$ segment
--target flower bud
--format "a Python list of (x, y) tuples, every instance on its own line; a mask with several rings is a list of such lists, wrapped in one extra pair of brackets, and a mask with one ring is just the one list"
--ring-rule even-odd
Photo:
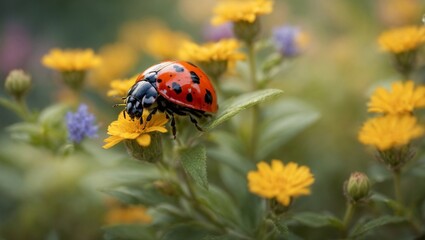
[(125, 145), (129, 154), (130, 155), (137, 160), (151, 162), (155, 162), (159, 161), (162, 157), (162, 144), (161, 137), (159, 133), (154, 132), (150, 135), (151, 137), (151, 141), (149, 145), (150, 146), (145, 147), (141, 146), (136, 140), (128, 140), (130, 139), (125, 140)]
[(233, 27), (233, 31), (237, 38), (248, 44), (254, 43), (253, 42), (258, 35), (260, 31), (260, 24), (258, 19), (255, 20), (255, 21), (251, 23), (246, 21), (239, 21), (234, 23)]
[(13, 97), (18, 100), (22, 98), (27, 92), (29, 89), (31, 85), (31, 77), (28, 75), (22, 70), (12, 70), (7, 77), (5, 81), (5, 87), (6, 91), (10, 93)]
[(349, 200), (353, 202), (357, 202), (361, 200), (363, 200), (368, 197), (370, 190), (370, 182), (368, 176), (363, 173), (359, 172), (355, 172), (353, 173), (352, 173), (349, 179), (344, 185), (344, 191), (346, 196)]

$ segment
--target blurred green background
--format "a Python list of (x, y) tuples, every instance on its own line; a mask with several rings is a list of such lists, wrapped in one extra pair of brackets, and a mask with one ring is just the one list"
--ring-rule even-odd
[[(422, 15), (425, 11), (425, 2), (417, 0), (360, 0), (356, 1), (318, 0), (314, 1), (276, 0), (273, 13), (262, 18), (262, 36), (268, 38), (273, 28), (283, 24), (300, 25), (310, 36), (310, 45), (305, 54), (289, 62), (287, 69), (277, 77), (271, 86), (285, 91), (284, 97), (277, 102), (298, 101), (305, 106), (320, 113), (320, 119), (313, 125), (289, 141), (273, 157), (287, 161), (294, 161), (310, 167), (316, 179), (312, 189), (312, 195), (297, 202), (297, 208), (318, 211), (327, 210), (339, 216), (343, 214), (345, 203), (341, 185), (352, 171), (373, 172), (375, 186), (391, 193), (391, 187), (383, 169), (374, 162), (374, 157), (357, 140), (357, 133), (363, 121), (367, 118), (366, 105), (368, 94), (378, 84), (400, 78), (392, 67), (388, 55), (379, 51), (376, 40), (379, 33), (390, 27), (421, 23)], [(84, 98), (94, 110), (100, 124), (99, 138), (87, 144), (92, 154), (102, 157), (95, 160), (77, 156), (65, 159), (59, 159), (46, 151), (12, 140), (7, 127), (20, 120), (5, 108), (0, 109), (0, 238), (9, 239), (100, 239), (106, 208), (105, 197), (100, 191), (108, 182), (109, 173), (119, 168), (123, 177), (127, 171), (135, 170), (133, 166), (124, 166), (115, 159), (124, 158), (125, 152), (110, 154), (101, 149), (107, 126), (115, 117), (119, 110), (111, 108), (114, 102), (105, 97), (107, 88), (90, 86), (84, 93)], [(41, 65), (40, 58), (53, 47), (68, 48), (93, 48), (97, 53), (104, 45), (119, 42), (124, 26), (130, 22), (140, 22), (140, 31), (134, 31), (134, 38), (142, 41), (151, 34), (150, 20), (160, 22), (171, 30), (185, 33), (197, 42), (203, 42), (203, 30), (208, 26), (215, 0), (203, 0), (201, 4), (191, 0), (175, 0), (141, 1), (137, 0), (117, 1), (50, 0), (34, 1), (15, 0), (0, 2), (0, 79), (4, 80), (10, 70), (20, 68), (32, 75), (33, 86), (28, 98), (30, 108), (41, 109), (66, 97), (63, 87), (52, 72)], [(137, 51), (137, 61), (120, 78), (130, 77), (158, 61), (155, 57)], [(0, 96), (7, 97), (5, 91), (1, 87)], [(424, 74), (415, 77), (425, 79)]]

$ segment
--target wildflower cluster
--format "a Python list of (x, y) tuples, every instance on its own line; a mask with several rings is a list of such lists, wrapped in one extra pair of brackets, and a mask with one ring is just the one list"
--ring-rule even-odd
[(382, 33), (378, 40), (382, 49), (391, 53), (396, 61), (395, 67), (405, 79), (392, 83), (389, 89), (381, 87), (378, 87), (373, 93), (368, 104), (368, 112), (378, 114), (365, 122), (359, 132), (358, 138), (361, 143), (372, 146), (376, 149), (377, 157), (393, 174), (394, 192), (394, 197), (397, 204), (394, 210), (396, 214), (405, 216), (410, 219), (411, 224), (414, 229), (419, 230), (419, 228), (414, 217), (409, 215), (406, 211), (402, 197), (401, 184), (401, 176), (402, 172), (412, 160), (415, 155), (413, 140), (422, 137), (425, 133), (425, 129), (419, 118), (417, 110), (425, 107), (425, 86), (414, 81), (408, 78), (415, 69), (416, 65), (416, 53), (421, 46), (425, 43), (425, 28), (408, 26), (395, 29)]

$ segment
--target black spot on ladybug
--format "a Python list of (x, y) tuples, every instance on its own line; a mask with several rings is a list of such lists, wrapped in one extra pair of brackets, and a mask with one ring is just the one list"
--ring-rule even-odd
[(189, 102), (192, 102), (193, 100), (192, 94), (190, 93), (189, 92), (186, 96), (186, 100)]
[(172, 77), (174, 75), (170, 74), (169, 77)]
[(162, 79), (157, 79), (157, 83), (161, 83), (162, 81)]
[(205, 103), (209, 104), (211, 105), (213, 101), (213, 99), (210, 91), (207, 89), (204, 98)]
[(174, 68), (176, 72), (184, 72), (184, 68), (178, 65), (173, 65), (173, 69)]
[(173, 91), (177, 94), (180, 94), (182, 92), (182, 88), (181, 88), (180, 84), (176, 83), (178, 82), (174, 82), (172, 83), (172, 87)]
[(190, 71), (190, 75), (193, 83), (195, 84), (199, 84), (200, 83), (200, 79), (198, 75), (193, 71)]

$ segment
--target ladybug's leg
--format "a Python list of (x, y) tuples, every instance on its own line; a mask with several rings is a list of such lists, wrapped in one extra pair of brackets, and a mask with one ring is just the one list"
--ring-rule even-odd
[(158, 108), (154, 108), (149, 114), (146, 119), (147, 122), (151, 120), (153, 115), (157, 112)]
[(194, 118), (190, 112), (189, 114), (188, 114), (191, 121), (199, 131), (203, 131), (203, 129), (199, 126), (197, 121), (195, 117)]
[(174, 139), (176, 139), (176, 131), (177, 133), (176, 128), (176, 124), (174, 114), (171, 113), (171, 123), (172, 131)]
[(146, 121), (143, 127), (144, 130), (148, 121), (149, 122), (152, 118), (153, 115), (157, 112), (158, 108), (154, 108), (148, 115), (146, 119)]
[(176, 139), (176, 131), (177, 133), (176, 127), (176, 123), (173, 110), (172, 110), (168, 108), (166, 108), (165, 111), (167, 118), (170, 118), (171, 119), (171, 123), (172, 131), (174, 139)]

